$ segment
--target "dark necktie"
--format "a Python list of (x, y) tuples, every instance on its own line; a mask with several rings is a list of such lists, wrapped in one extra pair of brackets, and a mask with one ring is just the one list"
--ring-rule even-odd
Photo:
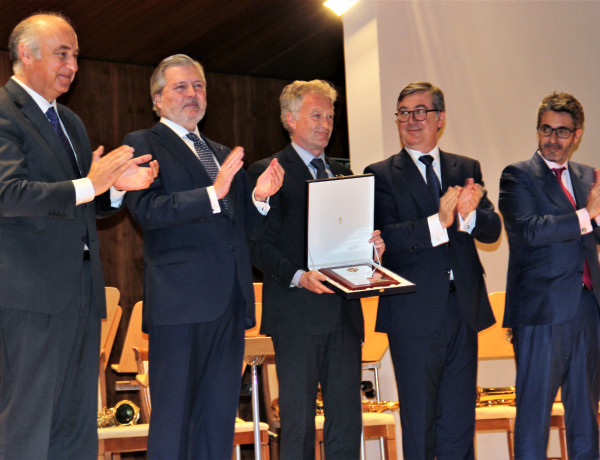
[[(217, 166), (216, 159), (212, 151), (205, 141), (195, 134), (190, 132), (186, 135), (193, 143), (197, 156), (213, 183), (215, 182), (220, 168)], [(223, 202), (225, 209), (228, 209), (228, 204), (227, 197), (224, 197), (221, 201)]]
[[(562, 181), (562, 173), (566, 170), (566, 166), (561, 168), (551, 168), (557, 179), (563, 191), (566, 195), (574, 208), (577, 209), (575, 201), (573, 197)], [(583, 282), (588, 289), (593, 289), (593, 284), (591, 274), (589, 266), (586, 259), (584, 265)]]
[(427, 184), (434, 199), (437, 207), (439, 207), (439, 205), (441, 194), (441, 186), (438, 178), (433, 168), (433, 157), (430, 155), (423, 155), (418, 158), (426, 167), (426, 178)]
[(329, 176), (326, 170), (324, 162), (321, 158), (315, 158), (309, 163), (317, 170), (316, 179), (324, 179), (329, 177)]
[(57, 114), (53, 106), (47, 110), (46, 115), (52, 126), (54, 130), (58, 136), (69, 158), (72, 167), (75, 174), (77, 178), (81, 178), (82, 176), (81, 172), (78, 165), (76, 156), (69, 141), (64, 132), (61, 125)]

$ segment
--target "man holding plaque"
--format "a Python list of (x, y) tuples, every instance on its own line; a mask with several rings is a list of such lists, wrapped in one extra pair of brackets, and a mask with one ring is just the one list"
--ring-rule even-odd
[[(359, 459), (362, 416), (360, 392), (361, 370), (361, 341), (364, 331), (360, 301), (345, 301), (322, 283), (327, 277), (317, 271), (306, 271), (306, 181), (353, 173), (348, 168), (327, 158), (324, 153), (332, 132), (336, 91), (325, 81), (314, 80), (309, 82), (295, 81), (284, 88), (280, 97), (281, 119), (291, 138), (291, 144), (272, 157), (257, 162), (248, 169), (250, 183), (254, 182), (275, 157), (286, 172), (281, 190), (271, 198), (269, 230), (252, 244), (253, 264), (264, 272), (262, 332), (273, 338), (279, 387), (279, 402), (281, 421), (280, 458), (285, 459), (313, 459), (315, 447), (315, 418), (317, 391), (320, 382), (323, 397), (325, 416), (324, 440), (326, 457), (334, 459)], [(377, 230), (371, 238), (379, 252), (383, 252), (384, 246)]]
[(418, 82), (407, 85), (398, 96), (396, 116), (400, 138), (404, 148), (396, 155), (367, 167), (364, 172), (374, 174), (376, 182), (375, 203), (375, 224), (381, 231), (388, 248), (382, 265), (416, 284), (417, 292), (380, 298), (376, 330), (388, 333), (399, 396), (404, 458), (449, 460), (474, 458), (473, 442), (476, 396), (477, 352), (477, 333), (495, 323), (483, 277), (484, 273), (474, 242), (494, 243), (501, 233), (500, 218), (485, 193), (479, 161), (441, 151), (437, 146), (438, 134), (445, 122), (445, 105), (442, 91), (430, 83)]

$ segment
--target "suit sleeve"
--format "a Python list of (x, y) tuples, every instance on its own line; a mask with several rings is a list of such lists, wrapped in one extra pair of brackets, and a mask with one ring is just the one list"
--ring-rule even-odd
[(519, 237), (526, 246), (542, 246), (581, 238), (581, 232), (578, 219), (575, 212), (551, 214), (542, 212), (540, 207), (541, 193), (545, 193), (539, 185), (534, 184), (533, 179), (525, 170), (514, 165), (505, 168), (501, 176), (500, 187), (499, 207), (508, 230)]
[(159, 162), (159, 175), (148, 189), (127, 193), (125, 198), (126, 204), (142, 228), (150, 230), (205, 221), (213, 218), (213, 213), (206, 187), (198, 187), (185, 190), (181, 190), (176, 187), (172, 190), (168, 189), (168, 184), (164, 183), (169, 165), (169, 160), (160, 162), (166, 156), (157, 148), (153, 148), (144, 135), (129, 134), (122, 143), (132, 146), (138, 155), (149, 153)]
[[(280, 250), (280, 238), (286, 238), (286, 235), (282, 235), (282, 189), (270, 198), (270, 209), (265, 230), (260, 236), (251, 238), (251, 252), (253, 264), (264, 273), (273, 276), (283, 287), (289, 287), (292, 281), (294, 275), (298, 270), (306, 268), (295, 263)], [(252, 165), (248, 170), (248, 175), (250, 188), (253, 189), (260, 174), (266, 169), (268, 163), (259, 162)], [(297, 223), (302, 226), (302, 232), (304, 227), (302, 222)]]
[[(495, 212), (494, 206), (489, 199), (486, 191), (481, 199), (476, 211), (476, 224), (471, 234), (473, 238), (483, 243), (490, 244), (496, 242), (500, 236), (502, 229), (500, 218), (497, 212)], [(474, 181), (483, 187), (484, 185), (479, 161), (474, 161), (474, 170), (473, 177)]]

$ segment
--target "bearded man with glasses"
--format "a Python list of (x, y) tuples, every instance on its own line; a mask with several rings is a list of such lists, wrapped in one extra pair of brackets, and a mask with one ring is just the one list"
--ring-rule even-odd
[(562, 388), (569, 459), (599, 459), (599, 442), (597, 418), (600, 387), (600, 322), (598, 306), (600, 302), (600, 269), (597, 250), (600, 234), (597, 225), (600, 213), (600, 170), (568, 160), (583, 135), (584, 113), (581, 104), (571, 94), (554, 92), (542, 100), (538, 110), (537, 128), (539, 147), (531, 159), (507, 166), (501, 175), (499, 208), (504, 218), (510, 249), (504, 326), (513, 328), (513, 342), (517, 365), (517, 414), (515, 426), (515, 458), (528, 459), (546, 458), (551, 409), (559, 388)]

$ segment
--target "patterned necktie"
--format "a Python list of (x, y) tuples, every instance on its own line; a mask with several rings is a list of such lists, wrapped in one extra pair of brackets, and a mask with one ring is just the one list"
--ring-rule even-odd
[[(193, 143), (197, 156), (213, 183), (213, 185), (218, 175), (219, 169), (215, 157), (212, 151), (205, 141), (195, 134), (190, 132), (186, 135)], [(226, 196), (221, 201), (223, 202), (225, 209), (228, 209), (228, 201)]]
[(77, 160), (76, 156), (69, 141), (64, 132), (62, 128), (57, 114), (53, 106), (47, 110), (46, 115), (52, 126), (54, 130), (58, 136), (66, 152), (69, 159), (74, 172), (77, 178), (81, 178), (82, 176)]
[(324, 162), (321, 158), (315, 158), (309, 163), (317, 170), (316, 179), (324, 179), (329, 177), (329, 176), (326, 170)]
[[(565, 172), (566, 166), (561, 168), (551, 168), (557, 179), (563, 191), (566, 195), (574, 208), (577, 209), (575, 201), (573, 197), (562, 181), (562, 175), (564, 170)], [(593, 289), (593, 284), (590, 269), (586, 259), (584, 265), (583, 282), (588, 289)]]
[(434, 159), (431, 155), (423, 155), (418, 158), (426, 167), (426, 178), (427, 184), (434, 199), (437, 207), (439, 207), (440, 198), (441, 196), (441, 187), (440, 182), (433, 168), (432, 164)]

